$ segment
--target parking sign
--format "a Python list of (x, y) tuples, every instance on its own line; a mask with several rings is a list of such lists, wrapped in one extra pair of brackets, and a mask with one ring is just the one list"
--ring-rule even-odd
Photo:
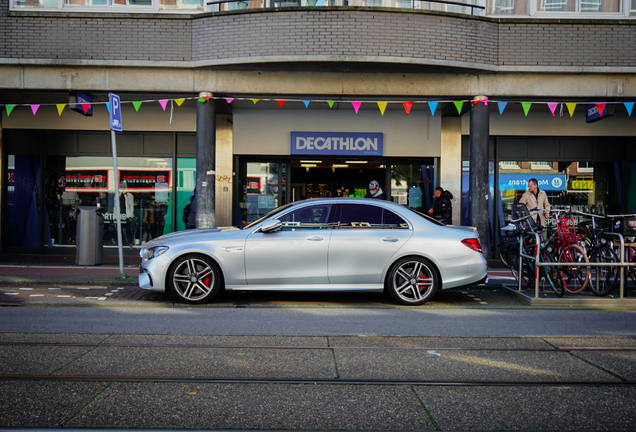
[(110, 113), (110, 130), (120, 132), (122, 132), (122, 120), (121, 111), (120, 98), (117, 94), (109, 93)]

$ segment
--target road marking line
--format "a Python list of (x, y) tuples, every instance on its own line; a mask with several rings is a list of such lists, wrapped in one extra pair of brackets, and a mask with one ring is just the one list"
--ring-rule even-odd
[(101, 300), (102, 301), (107, 299), (107, 297), (100, 297), (96, 300)]
[(105, 296), (112, 296), (113, 294), (111, 291), (110, 293), (106, 293)]
[(477, 298), (472, 298), (476, 301), (480, 301), (483, 299)]
[(18, 288), (21, 290), (33, 290), (33, 288)]
[(68, 295), (57, 295), (58, 298), (69, 298), (72, 296)]
[(50, 290), (59, 290), (62, 288), (47, 288)]
[(40, 297), (44, 296), (44, 294), (31, 294), (30, 297)]
[(19, 293), (15, 292), (7, 292), (3, 294), (7, 295), (19, 295)]
[(486, 302), (482, 302), (484, 301), (480, 302), (480, 304), (489, 304)]

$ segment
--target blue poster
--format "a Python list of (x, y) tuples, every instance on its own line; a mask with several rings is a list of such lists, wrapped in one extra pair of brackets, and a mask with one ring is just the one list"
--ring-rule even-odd
[(416, 187), (413, 187), (409, 189), (409, 207), (417, 208), (421, 207), (422, 199), (422, 192), (420, 188)]
[(334, 155), (357, 156), (383, 156), (383, 133), (356, 133), (334, 132), (291, 132), (291, 155)]

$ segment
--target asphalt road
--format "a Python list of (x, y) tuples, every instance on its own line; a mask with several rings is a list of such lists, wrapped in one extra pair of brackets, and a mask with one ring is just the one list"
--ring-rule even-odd
[(361, 335), (491, 337), (532, 336), (636, 336), (636, 311), (575, 310), (563, 309), (530, 309), (522, 307), (487, 308), (441, 308), (426, 307), (402, 309), (363, 307), (307, 308), (303, 307), (285, 308), (221, 308), (85, 307), (31, 307), (1, 308), (0, 326), (1, 332), (98, 333), (255, 335)]

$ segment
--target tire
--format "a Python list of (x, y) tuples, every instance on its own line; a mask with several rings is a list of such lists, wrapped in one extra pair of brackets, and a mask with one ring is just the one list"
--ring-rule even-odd
[(534, 271), (532, 266), (529, 260), (524, 259), (524, 263), (521, 276), (519, 273), (519, 245), (518, 244), (514, 245), (510, 245), (508, 248), (508, 261), (510, 264), (510, 268), (513, 275), (517, 282), (519, 282), (520, 275), (521, 277), (521, 286), (524, 288), (528, 288), (533, 286), (535, 282)]
[[(627, 262), (636, 263), (636, 247), (627, 247), (625, 253), (625, 261)], [(627, 275), (628, 274), (632, 281), (636, 284), (636, 267), (626, 267), (625, 275), (626, 274)]]
[[(619, 267), (613, 266), (608, 266), (606, 267), (591, 267), (590, 276), (590, 282), (589, 286), (591, 291), (598, 296), (604, 296), (609, 294), (619, 283), (620, 271)], [(619, 260), (611, 247), (604, 245), (596, 249), (592, 255), (590, 261), (596, 263), (617, 263)]]
[[(562, 297), (565, 291), (563, 285), (563, 276), (561, 272), (559, 267), (553, 266), (548, 266), (540, 268), (542, 273), (557, 296)], [(548, 263), (552, 263), (556, 262), (556, 261), (550, 252), (546, 249), (542, 249), (540, 253), (542, 262)]]
[(171, 266), (167, 274), (167, 282), (168, 291), (182, 301), (191, 304), (199, 304), (207, 302), (211, 300), (220, 292), (222, 279), (221, 273), (217, 265), (211, 258), (201, 255), (185, 255), (174, 262)]
[[(566, 292), (573, 294), (581, 292), (588, 286), (590, 278), (590, 267), (582, 266), (567, 266), (559, 267), (563, 276), (563, 286)], [(574, 244), (561, 249), (558, 261), (561, 262), (578, 262), (590, 262), (584, 249), (578, 245)]]
[(398, 260), (394, 265), (389, 273), (386, 284), (386, 289), (394, 300), (400, 304), (409, 305), (420, 305), (425, 303), (433, 297), (441, 282), (437, 272), (430, 262), (424, 259), (417, 257), (409, 257)]

